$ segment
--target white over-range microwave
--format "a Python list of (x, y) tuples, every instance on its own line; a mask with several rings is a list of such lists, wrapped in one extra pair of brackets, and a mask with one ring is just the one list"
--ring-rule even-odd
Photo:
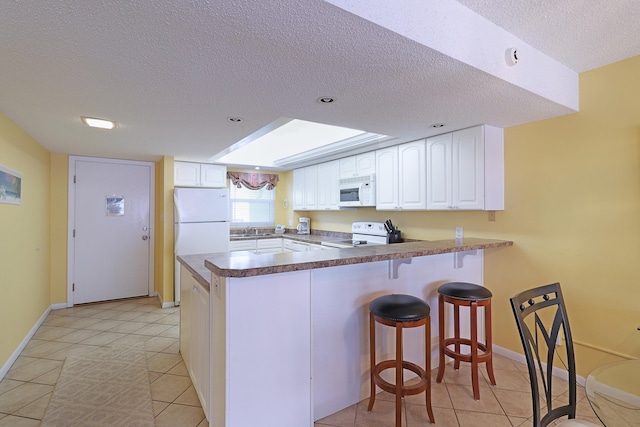
[(351, 178), (339, 179), (339, 200), (338, 205), (341, 207), (362, 207), (375, 206), (375, 177), (374, 173), (369, 175), (364, 175)]

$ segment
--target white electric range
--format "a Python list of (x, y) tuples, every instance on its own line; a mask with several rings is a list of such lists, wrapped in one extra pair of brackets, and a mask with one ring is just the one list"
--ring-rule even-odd
[(337, 248), (364, 247), (369, 246), (387, 244), (387, 232), (384, 223), (380, 222), (354, 222), (352, 225), (352, 239), (333, 241), (322, 241), (320, 245)]

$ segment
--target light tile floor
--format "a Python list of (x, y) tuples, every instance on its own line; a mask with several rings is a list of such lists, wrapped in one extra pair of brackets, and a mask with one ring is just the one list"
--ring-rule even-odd
[[(152, 397), (157, 426), (207, 426), (206, 420), (179, 352), (179, 308), (160, 309), (157, 298), (139, 298), (110, 302), (77, 306), (73, 308), (52, 311), (21, 354), (0, 384), (0, 426), (37, 427), (42, 419), (66, 356), (91, 351), (98, 346), (144, 344), (147, 356)], [(490, 386), (486, 378), (486, 371), (482, 367), (481, 400), (476, 402), (472, 396), (469, 367), (464, 364), (457, 372), (448, 364), (442, 384), (435, 383), (436, 370), (432, 371), (432, 404), (437, 425), (467, 427), (531, 426), (531, 403), (526, 366), (494, 354), (494, 370), (498, 385)], [(377, 396), (373, 411), (368, 412), (366, 400), (316, 422), (315, 427), (385, 427), (394, 425), (394, 403), (392, 395), (381, 391)], [(403, 404), (403, 426), (410, 427), (429, 424), (424, 403), (424, 394), (406, 397)], [(586, 399), (583, 388), (578, 388), (578, 417), (599, 424)], [(558, 399), (566, 399), (566, 389), (557, 389)]]
[(150, 382), (156, 426), (188, 427), (208, 425), (179, 351), (179, 307), (160, 309), (157, 298), (137, 298), (96, 304), (80, 305), (72, 308), (52, 311), (25, 348), (0, 384), (0, 426), (35, 427), (40, 425), (66, 356), (88, 352), (99, 346), (144, 344), (147, 355)]

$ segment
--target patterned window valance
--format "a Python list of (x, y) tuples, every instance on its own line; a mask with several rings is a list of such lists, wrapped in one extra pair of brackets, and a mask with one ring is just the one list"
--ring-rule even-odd
[(278, 174), (245, 173), (241, 172), (227, 172), (227, 178), (231, 180), (234, 185), (239, 188), (242, 186), (252, 190), (257, 190), (266, 186), (268, 191), (275, 188), (279, 180)]

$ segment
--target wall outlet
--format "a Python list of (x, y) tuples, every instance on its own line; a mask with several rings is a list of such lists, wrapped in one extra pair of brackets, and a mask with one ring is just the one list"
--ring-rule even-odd
[(463, 227), (456, 227), (455, 233), (456, 239), (463, 239)]
[(492, 210), (488, 211), (488, 221), (494, 222), (495, 220), (496, 222), (496, 212)]

